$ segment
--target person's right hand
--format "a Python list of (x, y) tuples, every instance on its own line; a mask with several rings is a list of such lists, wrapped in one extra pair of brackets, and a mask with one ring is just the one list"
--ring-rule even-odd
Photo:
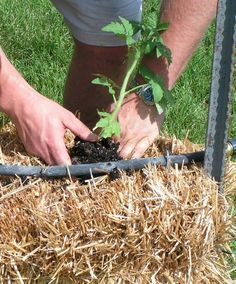
[(72, 113), (61, 106), (36, 92), (32, 94), (28, 95), (26, 100), (20, 101), (12, 117), (17, 129), (19, 136), (25, 147), (26, 151), (30, 154), (37, 156), (43, 159), (47, 164), (51, 165), (72, 164), (64, 142), (64, 136), (66, 128), (70, 129), (74, 134), (85, 140), (95, 141), (98, 137), (94, 134), (80, 121)]

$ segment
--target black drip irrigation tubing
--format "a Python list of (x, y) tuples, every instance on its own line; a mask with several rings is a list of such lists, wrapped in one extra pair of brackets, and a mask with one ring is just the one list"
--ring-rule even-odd
[[(155, 157), (143, 158), (127, 160), (122, 160), (106, 162), (102, 162), (87, 164), (82, 164), (66, 166), (50, 166), (46, 167), (40, 166), (32, 166), (12, 165), (8, 165), (0, 164), (0, 176), (16, 176), (23, 177), (30, 176), (46, 178), (56, 178), (72, 176), (80, 177), (95, 176), (99, 175), (112, 173), (113, 171), (118, 169), (123, 170), (136, 170), (141, 169), (148, 165), (155, 165), (166, 166), (176, 164), (181, 166), (184, 165), (197, 163), (201, 162), (201, 164), (204, 160), (205, 151), (197, 151), (197, 152), (175, 155), (168, 155), (160, 157)], [(236, 154), (236, 139), (231, 139), (227, 144), (226, 155), (231, 156)]]
[(156, 165), (167, 166), (172, 164), (183, 165), (196, 163), (203, 162), (204, 158), (204, 151), (200, 151), (196, 152), (177, 155), (170, 155), (159, 157), (141, 158), (137, 159), (112, 161), (110, 162), (103, 162), (87, 164), (82, 164), (66, 166), (50, 166), (46, 167), (38, 166), (7, 165), (0, 164), (0, 176), (17, 176), (21, 177), (30, 176), (46, 178), (55, 178), (73, 176), (81, 177), (94, 175), (93, 176), (104, 174), (108, 174), (112, 172), (117, 169), (124, 170), (136, 170), (141, 169), (148, 165)]

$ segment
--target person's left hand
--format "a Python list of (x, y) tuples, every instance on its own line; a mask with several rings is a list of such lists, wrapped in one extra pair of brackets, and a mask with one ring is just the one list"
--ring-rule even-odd
[[(121, 135), (117, 140), (120, 144), (119, 149), (120, 155), (124, 158), (128, 159), (141, 157), (149, 146), (153, 143), (156, 138), (158, 137), (160, 128), (164, 119), (164, 115), (159, 115), (157, 111), (155, 106), (149, 106), (144, 103), (134, 92), (125, 99), (119, 112), (118, 117), (119, 122), (121, 127)], [(110, 109), (112, 111), (112, 105)]]

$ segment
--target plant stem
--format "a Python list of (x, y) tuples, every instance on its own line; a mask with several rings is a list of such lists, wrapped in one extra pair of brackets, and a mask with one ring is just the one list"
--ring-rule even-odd
[(138, 85), (132, 88), (125, 92), (125, 97), (128, 93), (129, 94), (133, 92), (138, 89), (143, 88), (141, 87), (147, 86), (147, 83), (139, 85)]
[(140, 51), (136, 49), (134, 49), (134, 51), (130, 53), (129, 59), (128, 70), (125, 77), (123, 82), (121, 88), (120, 92), (119, 97), (116, 104), (115, 103), (115, 108), (113, 112), (111, 117), (111, 121), (113, 121), (117, 115), (123, 102), (124, 98), (129, 92), (129, 91), (127, 92), (126, 90), (131, 78), (134, 76), (140, 61), (142, 57)]

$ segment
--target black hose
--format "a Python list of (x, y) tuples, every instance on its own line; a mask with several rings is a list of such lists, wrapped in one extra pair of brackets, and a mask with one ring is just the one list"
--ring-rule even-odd
[(92, 175), (98, 175), (110, 173), (116, 169), (126, 170), (143, 169), (147, 164), (155, 165), (159, 165), (166, 166), (169, 164), (179, 164), (177, 165), (189, 164), (198, 162), (202, 162), (204, 158), (204, 151), (197, 152), (177, 155), (173, 155), (154, 158), (155, 157), (148, 158), (144, 158), (128, 160), (122, 160), (111, 162), (103, 162), (88, 164), (82, 164), (66, 166), (51, 166), (47, 167), (35, 166), (9, 165), (0, 165), (0, 175), (5, 176), (29, 176), (50, 178), (55, 177), (76, 176), (80, 177)]
[[(166, 166), (169, 164), (185, 165), (194, 163), (203, 162), (204, 158), (205, 151), (200, 151), (196, 152), (176, 155), (168, 155), (170, 156), (144, 158), (128, 160), (122, 160), (111, 162), (103, 162), (87, 164), (82, 164), (66, 166), (51, 166), (47, 167), (37, 166), (7, 165), (0, 164), (0, 176), (31, 176), (49, 178), (72, 176), (84, 177), (86, 176), (106, 174), (113, 172), (115, 169), (126, 170), (132, 170), (145, 168), (144, 167), (149, 164), (152, 165), (157, 165)], [(228, 141), (227, 147), (226, 154), (230, 155), (236, 154), (236, 139)]]

